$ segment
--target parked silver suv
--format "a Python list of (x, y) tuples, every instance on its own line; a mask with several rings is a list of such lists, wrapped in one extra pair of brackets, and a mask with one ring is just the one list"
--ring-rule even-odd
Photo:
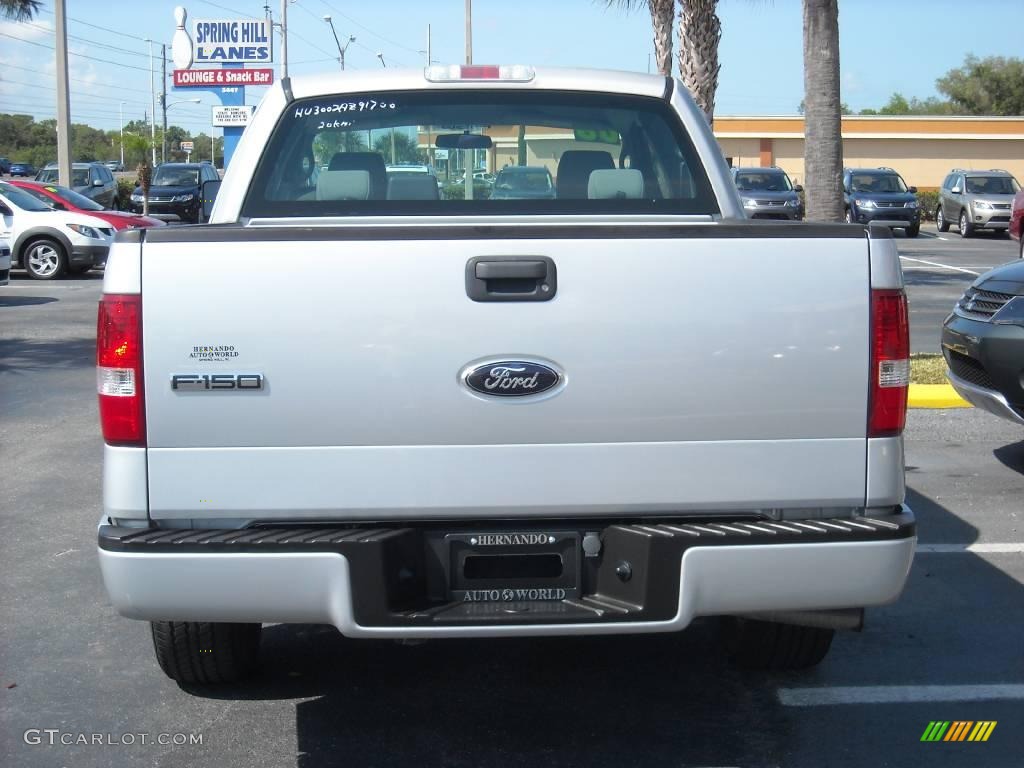
[(976, 230), (985, 229), (1008, 232), (1013, 197), (1021, 187), (1009, 172), (1000, 169), (982, 170), (954, 169), (943, 181), (936, 213), (936, 223), (939, 231), (946, 232), (954, 224), (958, 226), (961, 237), (970, 237)]

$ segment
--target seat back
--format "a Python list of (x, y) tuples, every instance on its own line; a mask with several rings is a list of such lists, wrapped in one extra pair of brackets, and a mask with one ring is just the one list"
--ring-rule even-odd
[(328, 170), (320, 173), (317, 180), (316, 193), (316, 200), (368, 200), (370, 185), (370, 176), (368, 172), (363, 170), (339, 171)]
[(435, 175), (422, 173), (397, 173), (388, 175), (387, 188), (387, 200), (438, 200), (440, 196)]
[(615, 165), (610, 153), (603, 151), (581, 150), (569, 150), (562, 153), (557, 169), (556, 188), (557, 197), (571, 199), (586, 199), (591, 171), (602, 169), (614, 169)]
[(384, 199), (386, 191), (386, 167), (383, 157), (379, 154), (372, 152), (339, 152), (333, 156), (328, 167), (328, 171), (366, 171), (369, 175), (369, 199), (379, 200)]

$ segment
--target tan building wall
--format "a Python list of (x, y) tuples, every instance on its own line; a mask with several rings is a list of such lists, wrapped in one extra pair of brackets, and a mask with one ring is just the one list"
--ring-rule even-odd
[[(939, 187), (946, 174), (953, 168), (1000, 168), (1009, 171), (1019, 179), (1024, 179), (1024, 118), (968, 117), (912, 117), (848, 116), (843, 118), (844, 165), (851, 167), (889, 166), (897, 170), (909, 184), (925, 189)], [(786, 170), (795, 183), (802, 183), (804, 174), (803, 117), (716, 117), (714, 127), (725, 157), (732, 158), (733, 165), (776, 165)]]

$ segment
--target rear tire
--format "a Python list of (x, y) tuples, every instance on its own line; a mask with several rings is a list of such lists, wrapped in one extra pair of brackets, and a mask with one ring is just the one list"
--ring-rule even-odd
[(757, 670), (795, 670), (813, 667), (822, 661), (829, 651), (835, 630), (732, 617), (723, 617), (722, 624), (725, 646), (732, 661), (740, 667)]
[(915, 238), (919, 236), (920, 230), (920, 224), (915, 224), (905, 229), (906, 236), (911, 238)]
[(960, 236), (963, 238), (967, 238), (973, 236), (974, 232), (974, 228), (970, 222), (966, 209), (960, 213), (959, 224)]
[(241, 623), (181, 622), (151, 622), (152, 637), (158, 663), (167, 676), (181, 684), (214, 684), (238, 681), (248, 676), (258, 665), (261, 625)]
[(941, 204), (936, 210), (935, 220), (936, 218), (936, 225), (939, 232), (948, 232), (950, 228), (950, 223), (946, 221), (943, 214)]

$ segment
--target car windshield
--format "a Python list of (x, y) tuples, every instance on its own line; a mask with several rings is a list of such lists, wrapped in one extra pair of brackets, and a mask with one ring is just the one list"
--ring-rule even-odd
[(553, 186), (551, 176), (545, 168), (513, 168), (504, 169), (497, 174), (495, 185), (500, 189), (504, 189), (541, 192), (550, 190)]
[[(282, 116), (263, 152), (243, 207), (243, 215), (253, 217), (377, 215), (397, 214), (632, 213), (713, 214), (720, 210), (707, 177), (690, 140), (670, 106), (660, 98), (569, 92), (438, 90), (324, 97), (293, 102)], [(528, 165), (537, 169), (510, 183), (554, 190), (554, 194), (519, 197), (496, 193), (495, 170)], [(441, 188), (428, 175), (387, 174), (388, 162), (422, 164), (434, 168)], [(474, 183), (464, 182), (467, 167)]]
[(157, 169), (152, 181), (152, 186), (198, 186), (198, 169), (168, 166), (162, 166)]
[(853, 192), (868, 193), (905, 193), (909, 190), (901, 177), (895, 173), (869, 173), (865, 174), (854, 174), (851, 179), (851, 188)]
[(744, 172), (736, 174), (736, 188), (741, 191), (762, 191), (783, 192), (792, 190), (792, 185), (787, 175), (781, 172), (763, 172), (759, 173)]
[[(84, 187), (89, 185), (89, 173), (88, 169), (80, 168), (73, 168), (72, 173), (71, 186), (78, 187)], [(59, 170), (55, 168), (50, 168), (42, 170), (36, 180), (46, 183), (55, 184), (59, 182)]]
[(1006, 195), (1015, 194), (1020, 188), (1018, 183), (1013, 177), (1005, 176), (967, 176), (966, 181), (966, 192), (973, 194)]
[(0, 193), (10, 202), (20, 209), (27, 211), (39, 212), (52, 210), (50, 206), (38, 200), (33, 196), (21, 189), (4, 182), (0, 182)]

